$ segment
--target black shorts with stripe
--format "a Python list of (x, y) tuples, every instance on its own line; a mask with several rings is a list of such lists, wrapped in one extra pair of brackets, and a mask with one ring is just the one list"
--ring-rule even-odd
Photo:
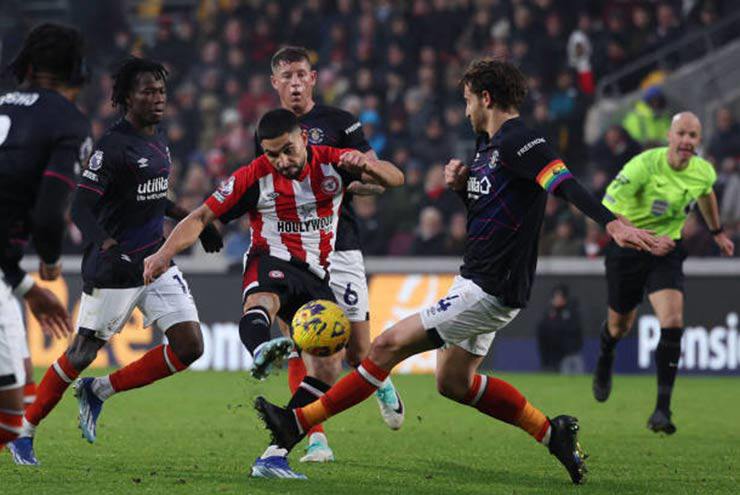
[(279, 296), (280, 302), (280, 309), (277, 314), (283, 321), (290, 324), (295, 313), (302, 305), (312, 300), (321, 299), (337, 302), (329, 284), (327, 276), (324, 280), (297, 263), (289, 262), (269, 255), (262, 254), (248, 256), (243, 275), (242, 290), (243, 301), (251, 294), (261, 292), (273, 293)]
[(674, 289), (684, 292), (684, 283), (683, 262), (687, 255), (679, 239), (674, 250), (664, 256), (655, 256), (649, 253), (627, 248), (622, 248), (612, 242), (607, 246), (605, 260), (608, 289), (608, 302), (611, 309), (622, 314), (627, 313), (634, 309), (641, 303), (645, 293), (649, 294), (664, 289)]

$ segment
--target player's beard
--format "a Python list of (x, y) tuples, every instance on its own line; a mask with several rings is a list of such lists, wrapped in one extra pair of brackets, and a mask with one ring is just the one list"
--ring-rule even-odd
[(290, 180), (294, 180), (298, 179), (303, 169), (303, 166), (291, 165), (285, 168), (279, 172)]

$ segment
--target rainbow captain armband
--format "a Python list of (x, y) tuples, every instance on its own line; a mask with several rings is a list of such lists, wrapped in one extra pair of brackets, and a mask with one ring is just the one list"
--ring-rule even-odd
[(536, 181), (545, 191), (552, 192), (562, 182), (567, 179), (573, 177), (571, 173), (566, 166), (560, 159), (557, 159), (552, 161), (541, 170), (536, 177)]

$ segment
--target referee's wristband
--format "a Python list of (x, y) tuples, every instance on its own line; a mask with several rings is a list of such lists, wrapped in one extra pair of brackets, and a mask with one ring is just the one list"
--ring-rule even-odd
[(723, 232), (724, 232), (724, 226), (720, 225), (721, 226), (716, 229), (710, 230), (710, 234), (713, 236), (715, 236)]
[(13, 289), (13, 293), (18, 297), (23, 298), (31, 289), (35, 283), (34, 279), (30, 275), (26, 274), (20, 283)]

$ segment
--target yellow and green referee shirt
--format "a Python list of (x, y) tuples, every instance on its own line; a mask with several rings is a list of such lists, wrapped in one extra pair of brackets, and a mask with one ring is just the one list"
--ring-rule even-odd
[(676, 240), (681, 237), (681, 232), (687, 217), (697, 198), (710, 193), (716, 178), (716, 173), (711, 163), (697, 156), (691, 158), (687, 167), (680, 171), (672, 169), (668, 162), (668, 147), (660, 147), (645, 151), (630, 160), (608, 187), (602, 203), (614, 213), (624, 216), (637, 227), (654, 231), (658, 235), (664, 235)]

